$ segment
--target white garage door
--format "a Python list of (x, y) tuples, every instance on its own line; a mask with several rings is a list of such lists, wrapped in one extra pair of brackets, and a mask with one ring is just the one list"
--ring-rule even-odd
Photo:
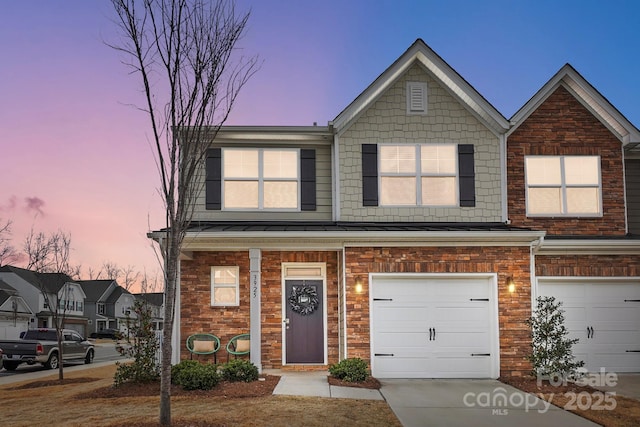
[(372, 286), (372, 375), (379, 378), (496, 378), (499, 374), (499, 363), (497, 309), (494, 280), (489, 277), (382, 277), (373, 277)]
[(596, 372), (602, 368), (612, 372), (640, 372), (640, 281), (605, 281), (601, 279), (578, 279), (552, 280), (539, 278), (538, 294), (542, 296), (553, 296), (558, 300), (562, 300), (566, 326), (570, 332), (570, 338), (576, 338), (580, 340), (573, 348), (573, 352), (577, 359), (585, 361), (585, 366), (589, 371)]

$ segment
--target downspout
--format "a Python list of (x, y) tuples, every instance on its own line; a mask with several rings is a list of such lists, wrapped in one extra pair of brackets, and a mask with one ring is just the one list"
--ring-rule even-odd
[(339, 173), (340, 169), (339, 136), (334, 133), (334, 144), (332, 144), (333, 154), (332, 170), (333, 182), (332, 202), (333, 204), (333, 221), (340, 221), (341, 217), (340, 212), (340, 184)]
[(346, 288), (346, 248), (343, 243), (342, 252), (342, 294), (343, 310), (342, 309), (343, 316), (343, 355), (346, 359), (348, 354), (347, 349), (347, 304), (346, 299), (347, 295)]
[[(629, 220), (628, 211), (628, 199), (627, 188), (626, 169), (625, 152), (623, 143), (621, 143), (622, 163), (622, 175), (623, 173), (622, 180), (623, 184), (624, 204), (625, 231), (625, 235), (629, 233), (629, 227), (628, 218)], [(602, 198), (602, 190), (600, 194)], [(602, 199), (600, 202), (602, 206)]]
[(508, 215), (508, 211), (507, 180), (507, 161), (506, 148), (507, 138), (506, 134), (502, 134), (499, 136), (500, 142), (500, 148), (501, 182), (501, 208), (502, 222), (506, 224), (510, 223)]
[(542, 246), (544, 242), (544, 236), (541, 236), (540, 238), (532, 242), (530, 246), (530, 268), (531, 306), (532, 314), (536, 307), (537, 291), (537, 280), (535, 267), (536, 265), (535, 259), (535, 255), (539, 250)]

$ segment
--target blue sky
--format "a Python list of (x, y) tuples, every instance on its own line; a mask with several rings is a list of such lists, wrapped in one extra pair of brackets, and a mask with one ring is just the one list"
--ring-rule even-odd
[[(238, 10), (252, 9), (246, 35), (239, 45), (244, 55), (259, 55), (263, 66), (242, 91), (228, 125), (324, 125), (333, 118), (420, 37), (507, 118), (511, 116), (568, 61), (633, 124), (640, 127), (640, 1), (546, 1), (465, 1), (261, 0), (237, 0)], [(148, 124), (145, 116), (129, 106), (141, 102), (138, 79), (120, 62), (120, 56), (103, 42), (118, 42), (110, 3), (105, 0), (31, 0), (3, 3), (3, 24), (0, 28), (0, 120), (2, 155), (0, 174), (0, 218), (14, 221), (14, 240), (19, 247), (30, 227), (44, 231), (60, 229), (72, 232), (74, 261), (88, 267), (106, 260), (150, 270), (158, 265), (145, 236), (147, 230), (161, 227), (162, 207), (156, 188), (159, 182), (147, 138)]]

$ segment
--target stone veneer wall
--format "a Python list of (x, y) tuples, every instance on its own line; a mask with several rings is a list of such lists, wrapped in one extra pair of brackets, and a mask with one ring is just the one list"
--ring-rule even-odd
[[(346, 249), (346, 261), (345, 268), (348, 292), (347, 297), (347, 357), (359, 357), (369, 361), (371, 356), (370, 351), (370, 318), (368, 273), (498, 273), (498, 315), (500, 346), (500, 371), (503, 376), (519, 376), (527, 374), (531, 368), (526, 356), (530, 346), (530, 332), (524, 321), (531, 316), (531, 300), (529, 247), (437, 247), (361, 248), (351, 247)], [(352, 291), (356, 276), (360, 276), (363, 282), (363, 291), (360, 295)], [(516, 284), (516, 290), (512, 295), (508, 291), (506, 281), (509, 276), (513, 277)]]
[[(194, 252), (193, 260), (189, 261), (183, 260), (181, 266), (181, 336), (183, 343), (189, 335), (199, 332), (213, 333), (221, 338), (221, 349), (218, 353), (218, 359), (224, 361), (226, 357), (225, 347), (230, 338), (238, 334), (250, 332), (249, 259), (248, 251), (229, 251), (227, 252)], [(262, 364), (265, 369), (282, 367), (282, 277), (281, 264), (287, 262), (326, 262), (327, 321), (328, 351), (328, 363), (338, 362), (339, 343), (338, 334), (338, 303), (337, 252), (310, 252), (262, 251), (262, 285), (261, 289), (262, 301), (261, 323), (262, 327)], [(210, 307), (210, 270), (212, 266), (239, 266), (240, 282), (240, 305), (236, 307)], [(190, 357), (185, 346), (181, 346), (181, 360)]]
[[(624, 179), (621, 142), (561, 85), (509, 136), (507, 143), (508, 202), (509, 216), (512, 225), (544, 230), (550, 235), (625, 235)], [(524, 162), (526, 155), (601, 155), (603, 216), (595, 218), (557, 217), (552, 218), (526, 217)]]

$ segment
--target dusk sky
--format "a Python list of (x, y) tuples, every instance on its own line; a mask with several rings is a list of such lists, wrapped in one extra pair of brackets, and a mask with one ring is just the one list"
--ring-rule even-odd
[[(246, 36), (238, 46), (247, 55), (259, 55), (263, 66), (244, 88), (228, 123), (236, 125), (326, 125), (417, 39), (421, 38), (508, 119), (567, 61), (638, 128), (640, 121), (640, 2), (608, 0), (459, 1), (241, 0), (236, 3), (239, 10), (252, 10)], [(60, 229), (72, 234), (72, 263), (98, 268), (105, 260), (151, 272), (159, 267), (145, 233), (162, 227), (162, 203), (157, 190), (159, 179), (148, 140), (148, 117), (129, 105), (142, 103), (139, 78), (120, 62), (121, 55), (105, 45), (119, 40), (110, 3), (105, 0), (27, 0), (2, 2), (0, 34), (0, 178), (0, 221), (12, 220), (14, 246), (20, 248), (30, 228), (47, 232)]]

